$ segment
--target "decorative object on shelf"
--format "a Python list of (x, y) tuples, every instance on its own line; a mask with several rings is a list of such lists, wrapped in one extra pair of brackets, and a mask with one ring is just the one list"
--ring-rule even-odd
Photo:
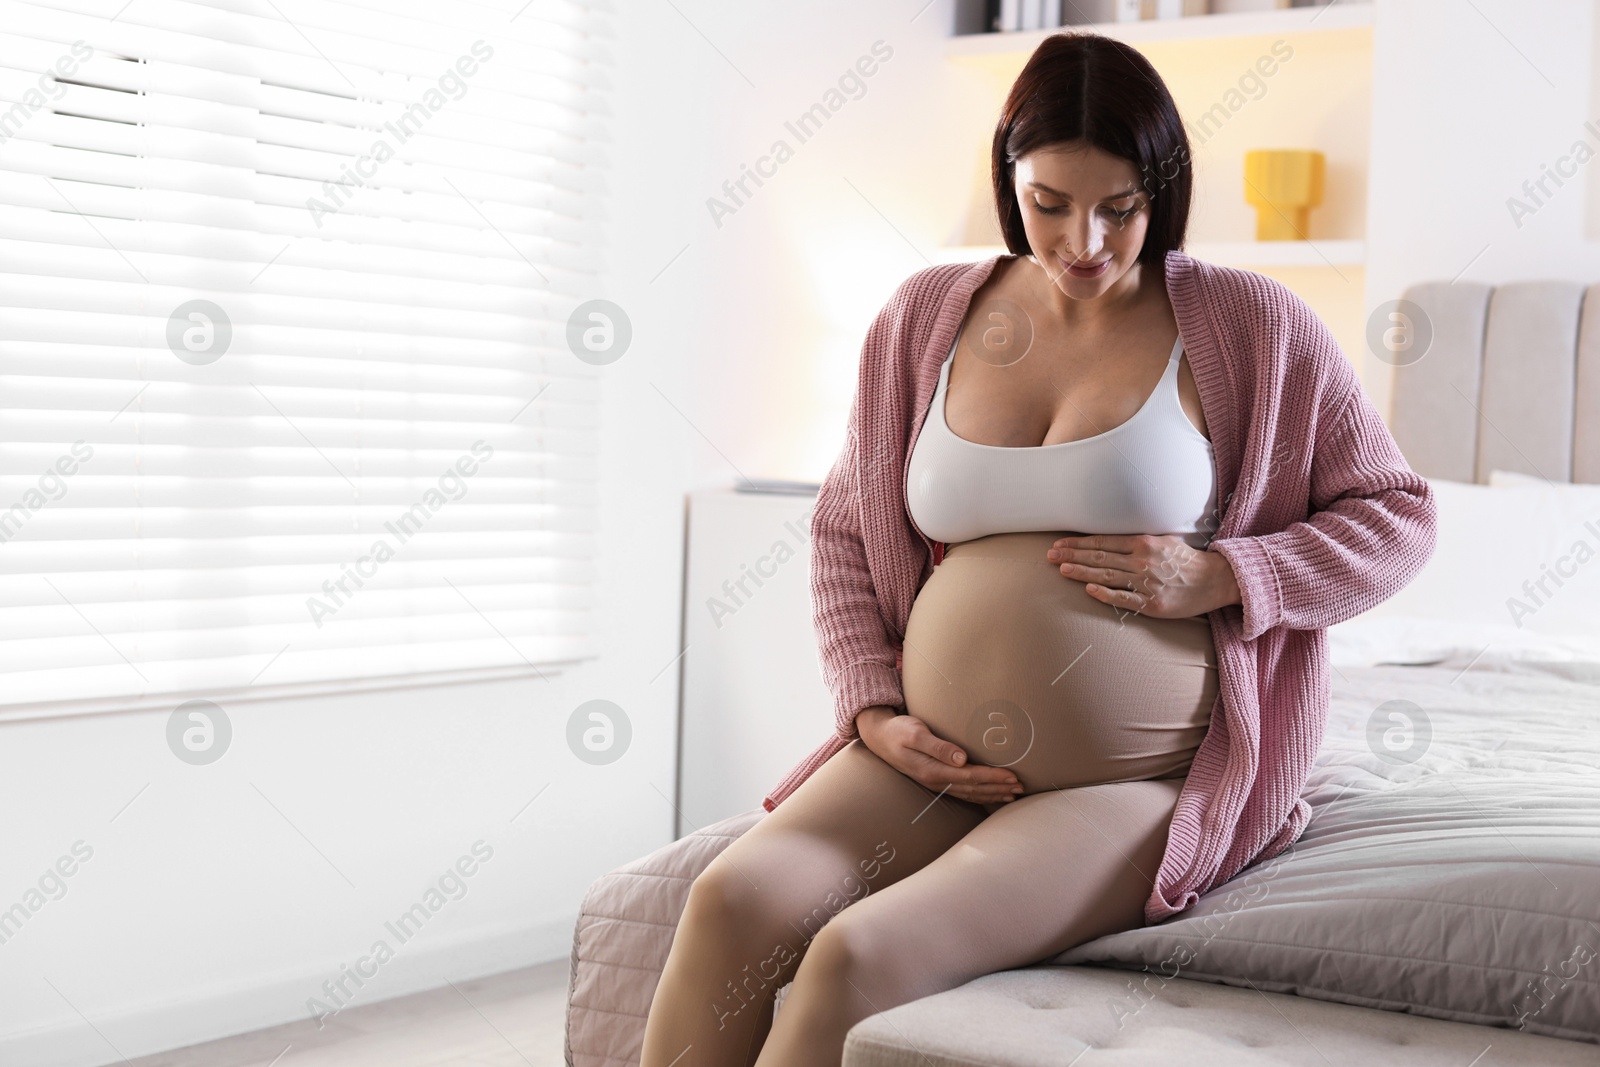
[(1143, 0), (1143, 17), (1147, 19), (1167, 19), (1202, 15), (1210, 13), (1210, 6), (1207, 0)]
[(746, 479), (733, 487), (736, 492), (780, 494), (811, 495), (820, 491), (820, 483), (799, 480), (768, 478)]
[(1067, 25), (1079, 25), (1139, 21), (1143, 16), (1144, 0), (1062, 0), (1062, 24)]
[(1025, 31), (1058, 28), (1061, 24), (1063, 0), (1020, 0), (1020, 26), (1014, 27)]
[(1245, 153), (1245, 200), (1257, 208), (1256, 239), (1261, 241), (1302, 240), (1307, 237), (1309, 209), (1321, 203), (1324, 188), (1325, 160), (1323, 153), (1314, 150), (1262, 149)]
[(1061, 25), (1063, 0), (986, 0), (986, 15), (992, 32), (1015, 32), (1057, 28)]
[[(1101, 25), (1146, 21), (1171, 21), (1210, 14), (1256, 14), (1302, 8), (1338, 7), (1345, 11), (1370, 8), (1374, 0), (982, 0), (982, 18), (986, 33), (1007, 33), (1057, 29), (1064, 26)], [(1350, 25), (1349, 19), (1327, 24), (1322, 28)], [(957, 37), (976, 37), (977, 33), (963, 33)]]

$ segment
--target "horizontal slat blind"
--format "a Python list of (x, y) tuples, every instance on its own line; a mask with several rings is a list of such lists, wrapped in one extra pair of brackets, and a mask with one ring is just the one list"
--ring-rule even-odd
[(0, 658), (0, 717), (136, 705), (183, 695), (266, 693), (536, 669), (544, 673), (591, 655), (599, 371), (567, 349), (567, 315), (595, 293), (599, 263), (590, 235), (601, 221), (608, 21), (580, 0), (343, 0), (0, 0)]

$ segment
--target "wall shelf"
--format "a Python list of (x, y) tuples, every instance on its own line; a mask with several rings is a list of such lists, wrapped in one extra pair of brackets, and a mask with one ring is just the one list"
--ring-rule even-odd
[(1333, 240), (1314, 239), (1301, 241), (1194, 242), (1185, 250), (1195, 259), (1222, 265), (1250, 268), (1265, 267), (1319, 267), (1364, 266), (1366, 259), (1366, 241), (1354, 239)]
[[(1305, 241), (1193, 242), (1184, 250), (1195, 259), (1214, 264), (1252, 269), (1276, 267), (1302, 267), (1327, 268), (1364, 266), (1366, 259), (1366, 241), (1357, 239), (1316, 239)], [(946, 246), (935, 250), (935, 261), (942, 263), (980, 261), (1007, 252), (1003, 246)]]
[(1162, 42), (1203, 41), (1217, 38), (1306, 33), (1372, 26), (1374, 4), (1370, 2), (1337, 2), (1321, 6), (1288, 8), (1264, 12), (1212, 14), (1169, 19), (1074, 25), (1039, 30), (963, 34), (947, 38), (946, 55), (955, 60), (984, 60), (999, 56), (1026, 58), (1048, 37), (1063, 32), (1093, 32), (1135, 45)]

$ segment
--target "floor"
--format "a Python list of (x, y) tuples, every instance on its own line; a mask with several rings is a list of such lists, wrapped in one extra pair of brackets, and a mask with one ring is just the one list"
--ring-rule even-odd
[(564, 1067), (563, 1018), (570, 963), (564, 958), (544, 964), (339, 1012), (320, 1029), (309, 1019), (128, 1061), (128, 1067), (468, 1067)]

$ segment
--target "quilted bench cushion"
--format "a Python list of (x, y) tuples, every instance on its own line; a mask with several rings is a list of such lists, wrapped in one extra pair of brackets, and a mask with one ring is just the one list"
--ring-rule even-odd
[(567, 1014), (565, 1058), (568, 1067), (613, 1067), (638, 1064), (649, 1008), (692, 882), (719, 853), (767, 813), (759, 807), (703, 828), (599, 878), (586, 893), (575, 929)]
[(1127, 1067), (1160, 1064), (1187, 1067), (1412, 1067), (1468, 1066), (1593, 1067), (1597, 1060), (1594, 1044), (1243, 988), (1091, 966), (1042, 966), (989, 974), (954, 990), (923, 998), (862, 1020), (849, 1033), (842, 1067), (1068, 1067)]

